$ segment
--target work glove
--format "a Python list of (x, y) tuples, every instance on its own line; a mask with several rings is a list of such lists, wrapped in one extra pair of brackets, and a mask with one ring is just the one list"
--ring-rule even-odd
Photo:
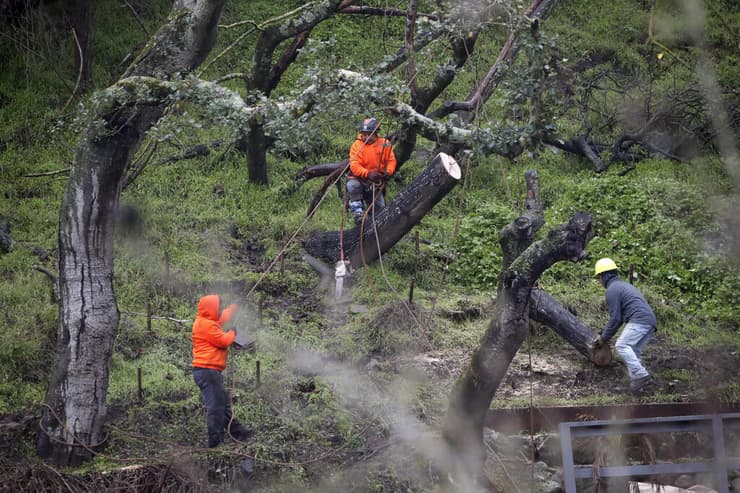
[(231, 329), (234, 333), (234, 341), (232, 342), (232, 346), (237, 349), (241, 348), (241, 344), (240, 346), (236, 341), (237, 335), (238, 337), (238, 332), (236, 328), (237, 327), (235, 327)]
[(380, 181), (381, 177), (381, 174), (375, 171), (368, 172), (367, 179), (372, 182), (376, 182)]
[(597, 349), (601, 347), (605, 344), (605, 342), (599, 334), (592, 342), (592, 345), (594, 349)]
[(381, 179), (383, 182), (387, 182), (391, 177), (391, 176), (389, 173), (385, 172), (382, 173), (381, 174)]

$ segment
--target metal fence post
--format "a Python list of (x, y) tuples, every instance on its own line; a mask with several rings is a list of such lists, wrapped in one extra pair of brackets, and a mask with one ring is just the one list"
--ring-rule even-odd
[(561, 444), (564, 488), (566, 493), (576, 493), (575, 475), (571, 431), (569, 423), (560, 423), (559, 428), (559, 432)]

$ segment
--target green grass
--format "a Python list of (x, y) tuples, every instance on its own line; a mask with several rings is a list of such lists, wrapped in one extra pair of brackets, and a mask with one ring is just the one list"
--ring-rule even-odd
[[(699, 156), (687, 164), (647, 158), (625, 175), (620, 163), (597, 175), (586, 161), (548, 148), (533, 149), (511, 162), (497, 156), (477, 156), (471, 164), (465, 190), (459, 185), (378, 263), (357, 272), (353, 303), (366, 305), (367, 313), (352, 313), (330, 306), (331, 293), (314, 293), (319, 278), (301, 259), (301, 244), (312, 232), (338, 229), (342, 204), (334, 190), (305, 225), (307, 206), (320, 183), (316, 179), (294, 188), (294, 177), (305, 165), (342, 160), (355, 134), (357, 116), (371, 112), (383, 116), (387, 132), (400, 124), (365, 100), (322, 110), (305, 137), (291, 127), (291, 148), (315, 151), (305, 162), (269, 155), (269, 186), (248, 184), (245, 158), (224, 144), (205, 158), (156, 164), (196, 143), (232, 140), (234, 129), (202, 118), (196, 105), (183, 103), (159, 132), (175, 135), (162, 142), (143, 174), (121, 194), (121, 204), (137, 208), (140, 222), (136, 231), (118, 231), (115, 243), (115, 287), (121, 318), (111, 366), (108, 398), (115, 421), (125, 432), (114, 431), (108, 456), (95, 461), (99, 471), (115, 466), (119, 454), (167, 453), (160, 443), (143, 443), (135, 434), (191, 446), (202, 446), (205, 437), (203, 405), (191, 375), (190, 325), (199, 296), (217, 290), (245, 305), (240, 327), (258, 335), (256, 353), (232, 352), (226, 376), (238, 418), (258, 430), (249, 452), (263, 458), (301, 462), (340, 448), (360, 449), (369, 435), (381, 439), (394, 427), (387, 400), (395, 398), (426, 424), (442, 418), (447, 396), (442, 386), (399, 377), (399, 365), (416, 352), (454, 359), (463, 368), (489, 324), (491, 303), (501, 266), (498, 230), (522, 211), (524, 171), (539, 170), (546, 221), (539, 238), (581, 209), (593, 214), (597, 235), (589, 245), (590, 259), (578, 263), (560, 262), (543, 274), (540, 284), (588, 325), (599, 330), (608, 322), (603, 290), (592, 277), (594, 259), (611, 255), (625, 272), (633, 265), (637, 283), (658, 315), (661, 344), (694, 350), (717, 346), (740, 351), (737, 260), (724, 255), (735, 190), (722, 161), (714, 155)], [(70, 165), (78, 136), (72, 106), (63, 108), (75, 79), (70, 66), (62, 63), (54, 74), (43, 58), (15, 52), (0, 64), (0, 218), (10, 220), (14, 249), (0, 258), (0, 415), (40, 407), (53, 364), (59, 307), (50, 300), (51, 282), (34, 264), (56, 273), (58, 211), (66, 183), (66, 173), (33, 177), (25, 175), (62, 170)], [(599, 51), (616, 50), (608, 65), (616, 69), (623, 84), (651, 81), (654, 94), (689, 82), (690, 76), (677, 64), (656, 66), (654, 47), (646, 43), (648, 12), (625, 0), (608, 3), (567, 0), (544, 25), (548, 35), (557, 35), (558, 58), (574, 62)], [(347, 66), (359, 70), (377, 63), (381, 54), (394, 52), (404, 20), (339, 16), (314, 30), (313, 37), (332, 46), (329, 56), (309, 45), (275, 93), (287, 96), (304, 80), (306, 66), (319, 73)], [(96, 86), (105, 87), (126, 68), (120, 62), (147, 38), (136, 22), (120, 22), (121, 4), (108, 0), (95, 4), (97, 39), (94, 54)], [(300, 372), (291, 367), (297, 350), (311, 350), (348, 372), (362, 372), (363, 399), (351, 404), (333, 379)], [(495, 27), (481, 35), (473, 62), (444, 94), (446, 99), (463, 99), (494, 58), (507, 31)], [(695, 398), (714, 393), (725, 401), (739, 401), (740, 390), (734, 381), (701, 388), (699, 375), (683, 370), (663, 370), (660, 379), (694, 383)], [(250, 18), (258, 22), (285, 12), (277, 2), (227, 3), (222, 25)], [(736, 81), (736, 54), (728, 52), (728, 33), (718, 19), (710, 19), (710, 39), (717, 52), (721, 81)], [(212, 79), (228, 71), (248, 70), (253, 35), (204, 72)], [(308, 466), (265, 467), (281, 481), (303, 488), (313, 484), (315, 472)], [(565, 97), (556, 130), (566, 138), (584, 131), (576, 103)], [(540, 396), (535, 405), (615, 404), (625, 400), (622, 394), (603, 394), (577, 400)], [(389, 187), (390, 200), (429, 163), (424, 157), (406, 162)], [(620, 94), (608, 93), (600, 103), (605, 110), (624, 101), (639, 105), (646, 101), (645, 85)], [(483, 115), (485, 121), (512, 118), (505, 106), (510, 95), (499, 89)], [(170, 7), (164, 1), (140, 4), (147, 28), (153, 31)], [(549, 331), (540, 331), (532, 342), (535, 351), (546, 351), (566, 344)], [(369, 471), (379, 491), (401, 483), (393, 469)], [(482, 317), (458, 324), (443, 313), (471, 306), (482, 308)], [(247, 29), (246, 25), (219, 32), (216, 55)], [(449, 57), (442, 40), (432, 48), (440, 55), (419, 61), (422, 68)], [(599, 138), (613, 139), (621, 127), (607, 123), (594, 130)], [(672, 402), (683, 398), (667, 390), (647, 397), (650, 402)], [(494, 400), (493, 407), (528, 407), (529, 399)], [(295, 239), (270, 274), (261, 275), (295, 233)], [(54, 51), (44, 53), (71, 60), (68, 38)], [(414, 278), (414, 320), (403, 305)], [(658, 30), (662, 40), (688, 58), (679, 41)], [(137, 370), (141, 369), (143, 400), (138, 402)], [(155, 313), (150, 332), (146, 325), (147, 306)], [(418, 251), (412, 239), (417, 231), (423, 242)], [(256, 362), (260, 362), (261, 386), (256, 386)], [(362, 32), (383, 33), (385, 43)], [(0, 37), (0, 45), (9, 52), (15, 47)], [(246, 300), (243, 295), (260, 279), (260, 284)], [(431, 151), (433, 143), (421, 138), (419, 145)], [(427, 82), (434, 74), (426, 71), (418, 80)], [(227, 85), (243, 93), (237, 80)]]

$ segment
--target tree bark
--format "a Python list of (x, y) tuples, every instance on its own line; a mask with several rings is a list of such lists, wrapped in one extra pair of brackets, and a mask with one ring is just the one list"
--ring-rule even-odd
[[(597, 365), (607, 365), (611, 360), (611, 349), (605, 345), (598, 350), (594, 352), (592, 342), (598, 335), (549, 295), (541, 289), (534, 287), (531, 294), (529, 316), (534, 320), (544, 324), (552, 329), (586, 357)], [(527, 193), (525, 200), (525, 214), (513, 222), (502, 232), (501, 241), (504, 268), (508, 267), (532, 242), (536, 233), (544, 225), (544, 209), (541, 201), (539, 177), (535, 169), (525, 172), (525, 181)]]
[(606, 168), (600, 158), (589, 144), (584, 136), (579, 136), (573, 139), (573, 143), (578, 152), (589, 160), (594, 166), (596, 172), (602, 172), (606, 170)]
[(507, 269), (533, 241), (536, 233), (544, 224), (544, 210), (540, 194), (540, 186), (539, 177), (536, 170), (530, 170), (525, 173), (526, 196), (524, 204), (525, 208), (525, 213), (501, 230), (499, 242), (502, 248), (503, 257), (502, 261), (503, 269)]
[[(591, 217), (585, 213), (575, 213), (568, 223), (550, 231), (546, 238), (531, 244), (504, 267), (499, 279), (496, 308), (491, 322), (469, 364), (454, 386), (444, 427), (444, 436), (467, 474), (477, 475), (481, 471), (483, 455), (482, 433), (485, 417), (495, 393), (507, 371), (511, 361), (528, 333), (531, 292), (534, 285), (544, 271), (555, 263), (562, 260), (578, 261), (586, 256), (585, 247), (593, 236)], [(537, 203), (533, 195), (532, 207), (525, 216), (518, 218), (501, 231), (501, 246), (512, 245), (518, 249), (534, 236), (535, 229), (532, 225), (538, 216)]]
[(347, 159), (341, 163), (341, 167), (337, 167), (329, 174), (320, 188), (314, 195), (309, 205), (307, 212), (307, 217), (310, 217), (316, 210), (329, 187), (333, 184), (337, 185), (340, 197), (344, 197), (343, 192), (344, 182), (339, 178), (345, 173), (349, 166), (349, 160)]
[(330, 163), (326, 163), (305, 167), (296, 175), (295, 180), (298, 182), (303, 182), (318, 177), (331, 175), (339, 169), (344, 169), (350, 160), (346, 159), (342, 161)]
[(104, 441), (103, 425), (106, 417), (106, 402), (110, 359), (119, 321), (119, 314), (113, 289), (113, 233), (119, 200), (120, 182), (126, 161), (132, 157), (132, 145), (136, 137), (131, 128), (111, 138), (96, 142), (95, 131), (88, 130), (78, 146), (72, 171), (60, 211), (59, 242), (59, 258), (60, 314), (56, 363), (47, 394), (42, 420), (43, 432), (38, 436), (38, 453), (61, 465), (77, 465), (91, 456)]
[(636, 162), (643, 159), (647, 156), (624, 150), (620, 150), (621, 146), (619, 140), (615, 145), (611, 146), (588, 139), (584, 136), (577, 136), (569, 140), (564, 139), (552, 136), (547, 136), (541, 141), (546, 144), (562, 150), (585, 158), (594, 165), (594, 168), (597, 173), (605, 172), (608, 168), (608, 164), (603, 162), (599, 156), (602, 152), (611, 150), (611, 155), (610, 162)]
[(598, 334), (569, 311), (543, 290), (538, 288), (533, 288), (531, 294), (529, 315), (532, 319), (549, 327), (569, 343), (584, 356), (598, 366), (608, 365), (612, 360), (611, 348), (606, 344), (595, 350), (591, 344)]
[(268, 139), (264, 132), (263, 124), (253, 121), (249, 123), (249, 131), (238, 140), (236, 146), (238, 150), (246, 154), (247, 160), (247, 167), (249, 182), (261, 185), (268, 185), (268, 176), (266, 162), (266, 155), (268, 147)]
[[(119, 323), (119, 314), (113, 286), (113, 239), (123, 177), (146, 132), (163, 113), (164, 102), (125, 106), (114, 95), (119, 87), (108, 91), (98, 101), (98, 105), (76, 148), (73, 165), (60, 209), (59, 228), (59, 274), (60, 304), (56, 362), (47, 393), (37, 440), (37, 453), (59, 465), (76, 465), (90, 458), (103, 443), (110, 358)], [(210, 51), (215, 41), (215, 30), (224, 0), (178, 0), (166, 25), (157, 33), (157, 38), (127, 71), (127, 75), (154, 75), (165, 78), (196, 67)]]
[(359, 226), (350, 230), (317, 233), (311, 236), (304, 246), (306, 252), (332, 265), (341, 259), (349, 260), (353, 269), (357, 269), (376, 260), (381, 255), (387, 251), (408, 232), (441, 200), (454, 188), (461, 176), (461, 169), (453, 158), (445, 154), (438, 154), (431, 162), (427, 168), (406, 187), (382, 210), (374, 214), (368, 213), (364, 226)]

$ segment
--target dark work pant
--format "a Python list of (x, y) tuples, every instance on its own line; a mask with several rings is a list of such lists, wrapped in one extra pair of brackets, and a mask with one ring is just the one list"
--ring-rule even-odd
[(231, 421), (231, 433), (242, 432), (243, 427), (234, 418), (232, 421), (232, 412), (229, 396), (224, 386), (222, 373), (218, 370), (193, 367), (193, 377), (201, 392), (206, 405), (206, 422), (208, 437), (208, 447), (216, 447), (224, 441), (225, 430)]

